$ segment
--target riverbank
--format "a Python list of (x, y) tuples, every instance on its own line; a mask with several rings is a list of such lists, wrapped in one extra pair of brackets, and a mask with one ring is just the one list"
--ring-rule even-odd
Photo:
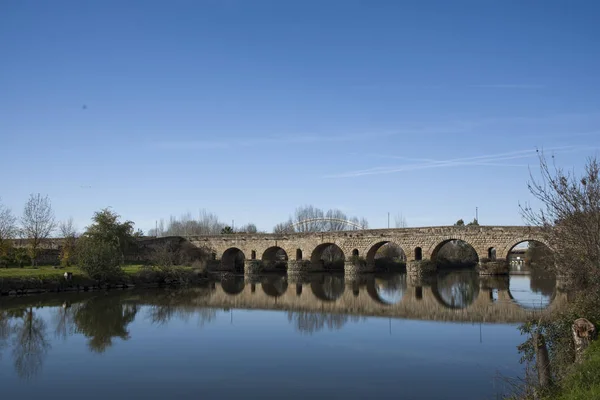
[(600, 342), (594, 341), (586, 351), (584, 360), (581, 364), (574, 366), (572, 371), (562, 379), (554, 390), (543, 398), (546, 400), (577, 400), (600, 399)]
[[(35, 294), (50, 292), (71, 292), (116, 289), (126, 289), (136, 287), (148, 288), (200, 283), (206, 281), (207, 275), (204, 271), (187, 267), (173, 267), (169, 269), (163, 269), (138, 265), (127, 265), (122, 268), (122, 274), (106, 282), (100, 282), (90, 278), (78, 268), (74, 267), (66, 268), (57, 268), (50, 266), (41, 266), (37, 268), (16, 268), (0, 269), (0, 296)], [(64, 276), (65, 272), (71, 272), (72, 276), (68, 281)]]

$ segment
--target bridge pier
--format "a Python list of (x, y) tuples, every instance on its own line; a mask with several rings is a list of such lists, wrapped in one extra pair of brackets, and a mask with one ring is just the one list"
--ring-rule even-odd
[(407, 273), (409, 275), (423, 276), (429, 274), (433, 273), (437, 271), (437, 266), (435, 263), (428, 260), (424, 260), (420, 261), (408, 261), (406, 265)]
[(244, 274), (246, 275), (250, 275), (259, 274), (263, 269), (263, 262), (260, 260), (245, 260), (244, 263)]
[(352, 278), (356, 276), (364, 273), (373, 272), (374, 270), (374, 264), (371, 265), (362, 260), (355, 260), (351, 261), (344, 261), (344, 273), (346, 277)]
[(480, 261), (477, 266), (477, 270), (479, 274), (484, 276), (493, 275), (508, 275), (510, 271), (510, 267), (507, 260), (494, 260), (492, 261)]

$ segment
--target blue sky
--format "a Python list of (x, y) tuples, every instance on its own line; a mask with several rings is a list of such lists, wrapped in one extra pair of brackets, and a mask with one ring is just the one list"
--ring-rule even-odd
[(206, 209), (237, 225), (252, 222), (267, 231), (303, 204), (339, 209), (368, 219), (372, 227), (387, 227), (387, 212), (404, 214), (409, 226), (442, 225), (473, 218), (477, 206), (482, 225), (522, 224), (517, 204), (531, 199), (527, 189), (528, 166), (536, 166), (535, 147), (554, 152), (560, 165), (580, 171), (586, 157), (597, 153), (600, 143), (600, 26), (597, 22), (600, 6), (596, 1), (234, 1), (51, 1), (4, 0), (0, 5), (0, 152), (2, 202), (19, 214), (30, 193), (49, 194), (58, 219), (73, 217), (81, 230), (96, 210), (109, 206), (144, 230), (152, 228), (156, 219)]

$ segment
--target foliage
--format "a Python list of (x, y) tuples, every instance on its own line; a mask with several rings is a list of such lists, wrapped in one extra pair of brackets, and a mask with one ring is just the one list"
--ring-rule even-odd
[(23, 214), (21, 218), (22, 233), (24, 237), (28, 239), (28, 243), (29, 255), (34, 265), (36, 264), (36, 259), (40, 244), (44, 240), (50, 237), (56, 226), (54, 215), (49, 198), (47, 196), (43, 197), (39, 193), (36, 195), (31, 194), (29, 199), (24, 208)]
[(596, 341), (586, 350), (585, 358), (583, 363), (574, 367), (564, 379), (560, 382), (560, 386), (551, 395), (548, 399), (564, 400), (587, 399), (595, 399), (600, 398), (600, 342)]
[(94, 237), (85, 236), (79, 239), (77, 250), (77, 260), (79, 268), (91, 278), (102, 282), (117, 278), (122, 274), (121, 264), (122, 256), (121, 251), (114, 241), (109, 241), (99, 240)]
[(99, 242), (107, 244), (117, 249), (121, 257), (129, 250), (133, 249), (135, 245), (135, 239), (133, 235), (134, 227), (134, 223), (131, 221), (119, 222), (120, 216), (109, 209), (105, 208), (95, 213), (92, 219), (94, 224), (88, 226), (84, 234), (85, 238), (93, 242)]
[(455, 226), (479, 226), (478, 220), (475, 218), (470, 222), (466, 224), (465, 223), (463, 219), (459, 219), (454, 225)]
[(528, 339), (517, 348), (522, 355), (521, 362), (530, 362), (534, 360), (535, 354), (535, 349), (532, 337), (533, 333), (539, 333), (544, 336), (548, 350), (551, 364), (550, 369), (553, 375), (553, 380), (560, 383), (572, 370), (575, 357), (571, 328), (573, 321), (579, 318), (586, 318), (599, 327), (600, 323), (600, 291), (587, 289), (570, 294), (570, 302), (566, 307), (544, 318), (529, 321), (519, 327), (522, 334), (528, 335)]
[(231, 234), (235, 233), (231, 227), (229, 226), (225, 226), (221, 231), (220, 233), (223, 234)]
[(541, 228), (546, 241), (554, 251), (555, 265), (575, 283), (581, 286), (591, 285), (596, 286), (600, 285), (600, 164), (596, 157), (589, 158), (586, 164), (584, 173), (579, 177), (556, 166), (552, 156), (552, 168), (543, 153), (539, 153), (540, 175), (536, 180), (531, 173), (531, 180), (528, 186), (530, 191), (542, 204), (542, 208), (536, 211), (528, 205), (521, 206), (522, 215), (527, 223)]

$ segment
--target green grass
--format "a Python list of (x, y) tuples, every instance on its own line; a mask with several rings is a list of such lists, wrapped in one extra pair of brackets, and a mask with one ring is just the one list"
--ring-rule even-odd
[[(33, 277), (48, 278), (63, 277), (65, 272), (72, 272), (74, 276), (79, 276), (83, 277), (87, 276), (77, 267), (68, 267), (60, 269), (55, 269), (51, 266), (46, 265), (33, 268), (30, 266), (22, 268), (0, 268), (0, 278), (28, 278)], [(126, 265), (122, 267), (124, 272), (131, 275), (137, 273), (142, 267), (142, 265)]]
[(558, 390), (548, 397), (548, 399), (557, 400), (577, 400), (600, 399), (600, 340), (596, 340), (586, 351), (586, 356), (585, 360), (582, 364), (575, 366), (573, 371), (561, 381)]

